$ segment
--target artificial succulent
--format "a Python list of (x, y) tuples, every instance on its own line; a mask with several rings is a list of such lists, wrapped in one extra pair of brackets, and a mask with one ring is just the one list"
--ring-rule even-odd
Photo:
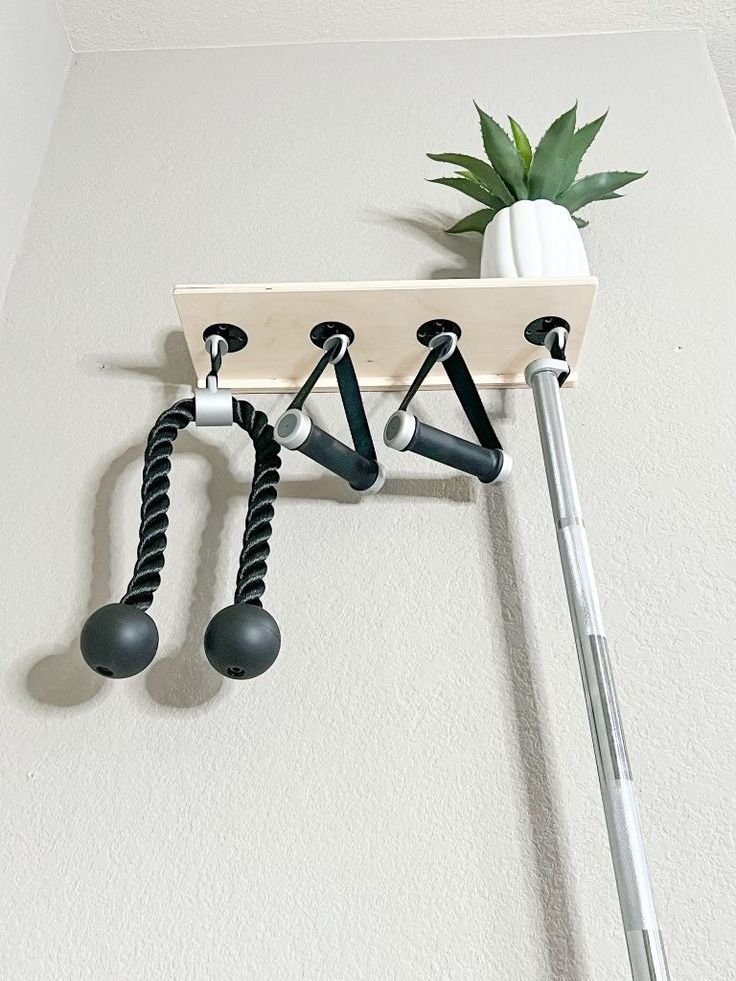
[(511, 135), (476, 104), (487, 160), (456, 153), (429, 153), (429, 159), (462, 167), (454, 176), (435, 178), (432, 182), (455, 188), (481, 203), (484, 207), (462, 219), (446, 231), (453, 233), (473, 231), (482, 233), (498, 211), (520, 200), (547, 199), (568, 209), (579, 228), (589, 224), (576, 213), (594, 201), (615, 199), (623, 196), (616, 192), (626, 185), (642, 177), (644, 173), (620, 171), (604, 172), (577, 177), (582, 160), (606, 118), (607, 113), (576, 129), (577, 103), (553, 122), (534, 150), (521, 126), (509, 116)]

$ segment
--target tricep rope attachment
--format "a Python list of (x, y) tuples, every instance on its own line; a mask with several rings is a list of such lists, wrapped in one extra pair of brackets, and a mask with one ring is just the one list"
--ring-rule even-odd
[(280, 649), (280, 632), (274, 618), (261, 607), (280, 464), (279, 449), (266, 416), (246, 401), (235, 399), (230, 391), (218, 388), (217, 376), (226, 351), (240, 349), (248, 342), (245, 333), (231, 325), (214, 325), (203, 335), (212, 363), (205, 390), (198, 390), (193, 398), (180, 400), (161, 414), (149, 434), (144, 461), (139, 545), (133, 574), (123, 599), (94, 611), (85, 624), (81, 636), (81, 649), (85, 660), (97, 673), (110, 678), (128, 678), (144, 670), (154, 659), (158, 645), (158, 631), (152, 618), (146, 612), (159, 585), (167, 540), (171, 458), (175, 438), (191, 423), (202, 426), (235, 424), (248, 434), (255, 448), (255, 466), (247, 511), (233, 604), (216, 613), (205, 631), (204, 643), (206, 655), (213, 667), (228, 678), (243, 679), (259, 676), (273, 664)]

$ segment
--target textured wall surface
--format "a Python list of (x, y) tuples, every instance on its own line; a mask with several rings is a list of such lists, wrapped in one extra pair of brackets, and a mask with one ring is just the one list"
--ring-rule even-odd
[(428, 4), (425, 0), (335, 0), (317, 7), (307, 0), (255, 0), (246, 4), (237, 0), (140, 0), (58, 0), (75, 50), (97, 50), (241, 45), (255, 43), (385, 38), (488, 36), (580, 33), (605, 31), (701, 28), (704, 32), (732, 115), (736, 116), (736, 5), (730, 0), (600, 0), (595, 4), (580, 0), (540, 0), (522, 5), (516, 0), (434, 0)]
[[(204, 979), (454, 981), (627, 981), (627, 968), (590, 744), (529, 392), (487, 394), (486, 400), (517, 463), (506, 491), (483, 489), (417, 458), (383, 454), (390, 472), (385, 492), (361, 503), (295, 453), (285, 461), (266, 600), (285, 637), (276, 668), (255, 683), (221, 683), (200, 651), (204, 625), (231, 598), (252, 456), (240, 433), (187, 432), (175, 450), (169, 557), (153, 612), (162, 638), (159, 659), (145, 675), (125, 683), (104, 682), (81, 665), (77, 637), (87, 613), (123, 593), (134, 557), (142, 445), (153, 419), (191, 380), (169, 291), (175, 282), (398, 278), (476, 274), (480, 241), (448, 238), (439, 229), (464, 206), (449, 190), (422, 183), (434, 171), (423, 151), (479, 147), (471, 96), (525, 120), (534, 135), (578, 94), (586, 117), (613, 108), (588, 164), (651, 169), (623, 201), (596, 206), (585, 240), (602, 287), (578, 388), (564, 394), (674, 979), (734, 978), (734, 731), (733, 312), (736, 307), (736, 146), (702, 40), (690, 33), (489, 41), (361, 44), (81, 56), (72, 70), (2, 323), (4, 471), (0, 492), (3, 580), (2, 761), (0, 959), (13, 981)], [(439, 425), (466, 432), (450, 394), (421, 395), (418, 410)], [(370, 395), (368, 412), (377, 435), (397, 396)], [(336, 401), (326, 396), (314, 402), (317, 420), (336, 426)], [(257, 403), (276, 414), (285, 399), (263, 396)]]
[(0, 226), (0, 303), (1, 307), (14, 260), (21, 241), (51, 128), (61, 98), (64, 79), (72, 55), (53, 0), (0, 0), (0, 126), (3, 136), (3, 149), (0, 155), (0, 205), (3, 211)]

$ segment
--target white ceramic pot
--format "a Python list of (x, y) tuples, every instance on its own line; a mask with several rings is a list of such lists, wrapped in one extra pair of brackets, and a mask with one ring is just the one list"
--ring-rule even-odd
[(498, 212), (484, 231), (480, 272), (481, 278), (560, 277), (588, 276), (590, 272), (587, 257), (579, 230), (567, 209), (547, 200), (521, 200)]

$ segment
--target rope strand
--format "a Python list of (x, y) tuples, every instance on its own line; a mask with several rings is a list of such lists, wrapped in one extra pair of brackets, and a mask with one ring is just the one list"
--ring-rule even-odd
[[(150, 432), (145, 453), (141, 497), (141, 519), (138, 548), (134, 572), (121, 603), (147, 611), (160, 584), (167, 538), (171, 459), (175, 438), (195, 419), (194, 399), (185, 399), (176, 403), (160, 415)], [(236, 583), (235, 602), (245, 602), (260, 606), (264, 591), (271, 530), (280, 464), (279, 447), (273, 438), (273, 430), (264, 414), (247, 402), (233, 399), (234, 420), (253, 440), (256, 456), (253, 481), (248, 503), (243, 542)]]
[(272, 522), (281, 462), (280, 449), (273, 436), (273, 429), (264, 413), (255, 409), (250, 403), (233, 399), (234, 421), (251, 436), (255, 450), (255, 465), (251, 491), (249, 496), (242, 550), (240, 555), (234, 603), (245, 602), (260, 606), (265, 589), (264, 579), (267, 569), (267, 561), (270, 550), (268, 543), (272, 530)]

